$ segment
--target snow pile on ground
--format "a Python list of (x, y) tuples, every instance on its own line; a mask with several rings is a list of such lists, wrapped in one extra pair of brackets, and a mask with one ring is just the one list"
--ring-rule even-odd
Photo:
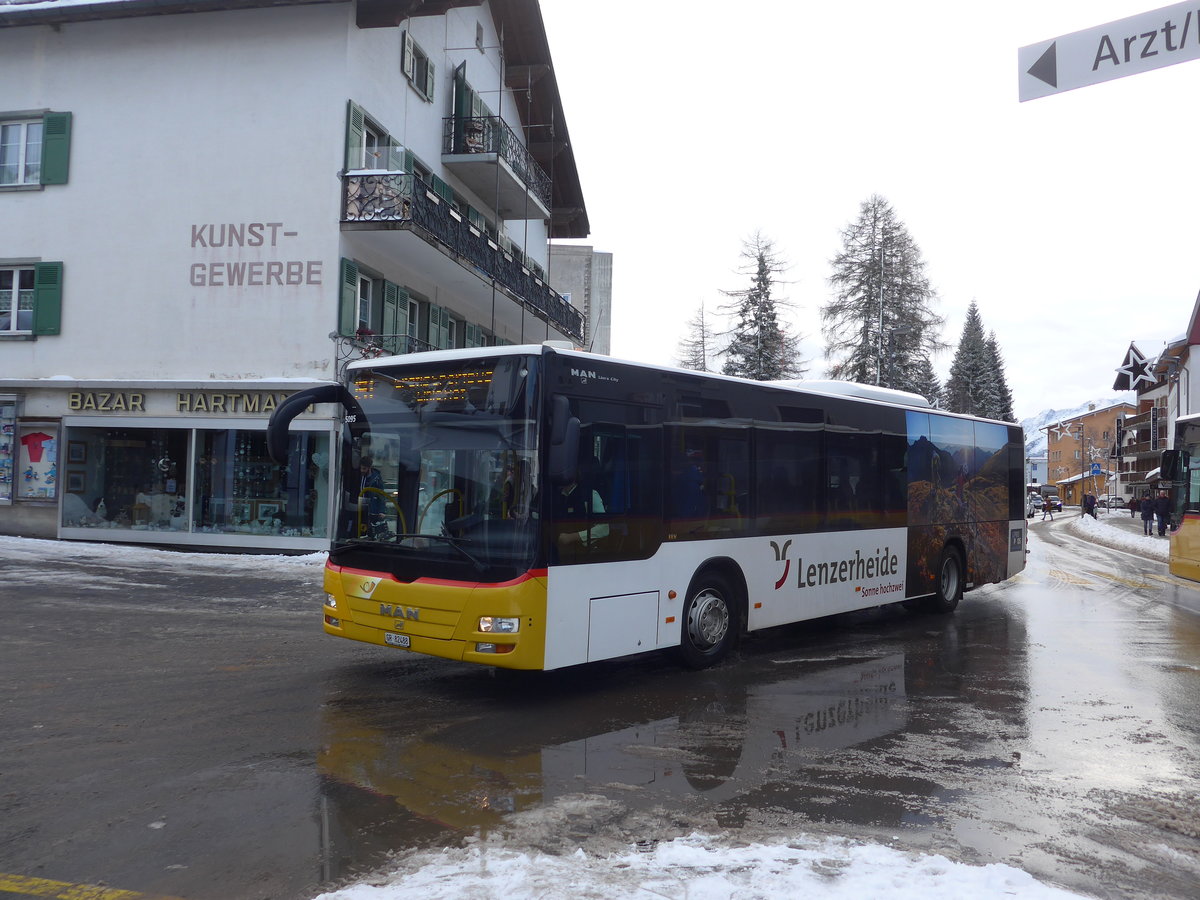
[(164, 568), (177, 567), (217, 569), (227, 571), (241, 569), (259, 571), (273, 566), (290, 568), (300, 566), (324, 567), (328, 554), (324, 551), (300, 555), (239, 553), (235, 552), (186, 552), (145, 546), (35, 539), (22, 537), (0, 536), (0, 559), (44, 561), (50, 560), (93, 561), (116, 565), (122, 561), (144, 565), (151, 564)]
[(854, 843), (843, 839), (802, 837), (773, 843), (725, 846), (705, 835), (695, 834), (650, 847), (633, 847), (626, 853), (597, 858), (578, 851), (565, 857), (478, 845), (460, 849), (418, 852), (407, 858), (393, 874), (322, 895), (316, 900), (454, 900), (503, 897), (507, 900), (568, 897), (578, 900), (624, 898), (708, 900), (761, 900), (789, 896), (818, 896), (825, 900), (875, 898), (925, 900), (929, 897), (970, 897), (974, 900), (1010, 900), (1015, 896), (1030, 900), (1065, 900), (1084, 896), (1043, 884), (1025, 872), (1003, 864), (972, 866), (952, 861), (942, 856), (904, 853), (884, 846)]
[[(1097, 519), (1084, 515), (1069, 521), (1068, 529), (1085, 540), (1115, 549), (1123, 550), (1167, 562), (1169, 554), (1169, 539), (1156, 534), (1148, 536), (1131, 532), (1113, 522), (1111, 515)], [(1141, 528), (1141, 521), (1137, 518), (1137, 528)]]

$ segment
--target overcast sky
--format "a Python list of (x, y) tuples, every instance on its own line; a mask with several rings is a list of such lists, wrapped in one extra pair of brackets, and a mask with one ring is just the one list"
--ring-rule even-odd
[(656, 363), (675, 364), (686, 323), (704, 302), (711, 313), (727, 301), (719, 292), (747, 285), (737, 271), (744, 240), (759, 229), (791, 264), (783, 287), (814, 378), (826, 376), (819, 308), (829, 300), (829, 261), (841, 247), (840, 233), (873, 192), (887, 198), (921, 250), (952, 348), (934, 362), (945, 378), (972, 298), (1000, 343), (1019, 418), (1107, 396), (1130, 340), (1152, 355), (1185, 330), (1200, 287), (1197, 242), (1200, 181), (1196, 152), (1200, 59), (1019, 104), (1017, 48), (1163, 7), (1137, 0), (1022, 0), (985, 4), (946, 0), (752, 0), (717, 6), (672, 0), (614, 0), (598, 6), (569, 0), (540, 0), (591, 223), (590, 245), (614, 254), (612, 355)]

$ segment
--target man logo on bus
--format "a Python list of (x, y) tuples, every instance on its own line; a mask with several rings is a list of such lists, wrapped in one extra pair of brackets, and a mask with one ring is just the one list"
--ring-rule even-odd
[(792, 542), (790, 539), (783, 543), (782, 549), (775, 541), (771, 541), (770, 543), (775, 553), (776, 560), (784, 562), (784, 568), (781, 576), (775, 584), (775, 589), (779, 590), (787, 580), (790, 569), (790, 560), (786, 557)]

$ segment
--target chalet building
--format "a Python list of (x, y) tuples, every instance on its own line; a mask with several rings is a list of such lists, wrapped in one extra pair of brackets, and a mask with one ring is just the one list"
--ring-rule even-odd
[(537, 0), (49, 0), (0, 4), (0, 380), (0, 534), (218, 547), (301, 550), (327, 547), (339, 425), (332, 407), (317, 407), (295, 421), (288, 466), (274, 465), (267, 456), (263, 429), (274, 406), (298, 389), (338, 379), (348, 361), (369, 355), (550, 340), (585, 342), (585, 312), (552, 287), (550, 240), (587, 237), (588, 217)]
[(1085, 413), (1062, 421), (1047, 428), (1047, 471), (1046, 482), (1057, 485), (1063, 503), (1078, 505), (1084, 493), (1090, 492), (1097, 496), (1116, 492), (1109, 490), (1109, 477), (1116, 473), (1111, 461), (1118, 439), (1118, 421), (1136, 411), (1130, 403), (1120, 403), (1107, 407), (1090, 409)]

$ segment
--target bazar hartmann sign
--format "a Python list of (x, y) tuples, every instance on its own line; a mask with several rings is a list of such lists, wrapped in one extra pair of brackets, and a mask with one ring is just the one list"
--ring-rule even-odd
[[(177, 413), (232, 414), (269, 414), (289, 395), (285, 393), (259, 392), (176, 392), (174, 408)], [(81, 391), (68, 393), (68, 409), (73, 412), (128, 412), (145, 413), (147, 396), (144, 392), (112, 391)]]

